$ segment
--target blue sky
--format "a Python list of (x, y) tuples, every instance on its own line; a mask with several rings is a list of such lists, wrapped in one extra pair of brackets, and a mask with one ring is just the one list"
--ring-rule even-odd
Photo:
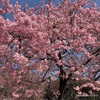
[[(11, 0), (10, 1), (11, 4), (15, 4), (16, 1), (18, 1), (21, 6), (24, 2), (25, 5), (27, 3), (29, 7), (34, 7), (35, 4), (40, 5), (41, 4), (41, 0)], [(100, 7), (100, 0), (91, 0), (92, 2), (96, 2), (98, 4), (96, 5)], [(57, 2), (62, 0), (60, 0), (52, 0), (54, 4), (55, 4), (59, 3)], [(12, 20), (11, 15), (7, 15), (5, 16), (11, 20), (11, 18)], [(47, 2), (49, 0), (44, 0)]]
[[(13, 4), (17, 1), (18, 1), (20, 5), (21, 4), (23, 3), (21, 2), (28, 3), (29, 7), (33, 7), (35, 3), (37, 4), (41, 4), (41, 1), (43, 0), (10, 0), (10, 3)], [(57, 1), (62, 1), (60, 0), (53, 0), (53, 3), (57, 4)], [(49, 0), (44, 0), (47, 2)]]
[[(21, 4), (23, 3), (21, 2), (28, 3), (29, 6), (32, 7), (33, 7), (33, 5), (34, 3), (39, 4), (41, 3), (41, 0), (14, 0), (10, 0), (13, 5), (16, 1), (17, 1)], [(90, 1), (96, 2), (99, 7), (100, 5), (100, 0), (92, 0)], [(62, 1), (60, 0), (52, 0), (53, 2), (53, 3), (57, 4), (57, 1)], [(47, 2), (49, 0), (44, 0)]]

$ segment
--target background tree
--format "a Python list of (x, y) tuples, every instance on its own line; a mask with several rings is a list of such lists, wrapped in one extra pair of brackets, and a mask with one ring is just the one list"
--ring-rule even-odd
[[(48, 85), (48, 89), (50, 89), (51, 84), (53, 80), (59, 79), (58, 90), (52, 91), (55, 95), (57, 100), (62, 100), (66, 86), (68, 86), (68, 81), (73, 79), (77, 81), (82, 80), (86, 81), (80, 87), (78, 83), (76, 87), (72, 87), (80, 94), (84, 93), (87, 94), (92, 94), (93, 90), (100, 91), (100, 8), (96, 7), (95, 8), (95, 4), (90, 4), (89, 0), (76, 0), (72, 2), (71, 0), (62, 0), (57, 7), (52, 2), (52, 0), (49, 0), (49, 3), (44, 3), (46, 2), (42, 0), (43, 6), (39, 7), (29, 8), (26, 5), (23, 11), (17, 1), (14, 6), (9, 4), (9, 0), (0, 0), (2, 7), (0, 10), (0, 67), (0, 81), (1, 89), (6, 88), (9, 94), (5, 93), (1, 98), (9, 97), (13, 99), (18, 99), (23, 100), (27, 99), (36, 100), (43, 100), (43, 94), (45, 94), (45, 86)], [(13, 21), (8, 20), (10, 19), (5, 19), (2, 15), (7, 13), (11, 13), (13, 17)], [(92, 87), (87, 92), (85, 87)], [(47, 99), (51, 100), (50, 98)]]

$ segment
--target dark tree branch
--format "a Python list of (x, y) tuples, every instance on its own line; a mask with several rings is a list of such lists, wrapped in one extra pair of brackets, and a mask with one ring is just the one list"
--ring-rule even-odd
[(100, 69), (94, 72), (92, 73), (98, 74), (96, 73), (100, 72)]
[(97, 76), (97, 78), (95, 74), (94, 76), (94, 80), (97, 81), (100, 77), (100, 75)]
[(42, 81), (44, 81), (46, 76), (50, 69), (50, 67), (49, 67), (44, 74), (42, 78)]
[(99, 76), (98, 76), (93, 80), (97, 81), (100, 77), (100, 74)]
[(90, 55), (92, 55), (96, 54), (100, 52), (100, 48), (99, 48)]
[[(98, 56), (100, 51), (100, 48), (98, 48), (98, 49), (91, 54), (91, 55), (95, 55), (95, 53), (97, 57)], [(87, 61), (82, 65), (87, 65), (92, 59), (93, 58), (91, 58), (87, 59)]]
[(87, 65), (92, 59), (93, 58), (89, 58), (83, 65)]
[[(100, 75), (97, 76), (97, 74), (100, 72), (100, 69), (94, 72), (95, 74), (94, 74), (94, 80), (97, 81), (100, 78)], [(97, 77), (96, 77), (97, 76)]]

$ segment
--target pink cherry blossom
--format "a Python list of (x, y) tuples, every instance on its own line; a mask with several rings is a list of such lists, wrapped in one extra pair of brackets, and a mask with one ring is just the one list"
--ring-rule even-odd
[(78, 76), (80, 74), (79, 71), (77, 71), (75, 72), (73, 73)]
[(26, 58), (22, 55), (16, 52), (13, 57), (14, 59), (14, 60), (23, 65), (24, 64), (26, 64), (28, 60), (26, 59), (28, 58)]
[[(49, 0), (46, 3), (45, 0), (42, 0), (43, 5), (41, 6), (30, 7), (26, 4), (22, 7), (17, 1), (14, 5), (10, 4), (10, 0), (0, 0), (0, 7), (1, 5), (0, 12), (0, 82), (5, 89), (8, 93), (12, 100), (19, 99), (17, 100), (24, 99), (29, 99), (34, 97), (34, 100), (44, 100), (44, 94), (48, 95), (50, 91), (50, 94), (55, 93), (54, 99), (51, 95), (50, 99), (59, 100), (63, 99), (64, 93), (63, 93), (66, 88), (66, 83), (69, 87), (70, 82), (74, 82), (71, 88), (74, 88), (78, 94), (82, 94), (82, 93), (86, 94), (82, 89), (86, 88), (90, 88), (89, 93), (91, 94), (95, 92), (100, 92), (100, 56), (99, 58), (100, 52), (100, 35), (99, 37), (100, 29), (100, 9), (95, 3), (91, 5), (89, 0), (61, 0), (58, 5), (53, 4), (53, 0)], [(5, 18), (7, 14), (12, 14), (12, 20)], [(56, 85), (56, 88), (52, 88), (52, 85)], [(49, 88), (49, 92), (47, 94), (47, 87)], [(74, 87), (76, 83), (78, 86)]]
[(78, 91), (80, 89), (79, 86), (77, 86), (75, 87), (73, 88)]

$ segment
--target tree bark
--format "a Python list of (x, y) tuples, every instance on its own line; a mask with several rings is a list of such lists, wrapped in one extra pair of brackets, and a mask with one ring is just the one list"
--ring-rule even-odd
[(60, 70), (60, 72), (59, 79), (60, 77), (59, 85), (59, 89), (60, 95), (58, 96), (58, 100), (62, 100), (64, 91), (65, 90), (67, 81), (71, 78), (72, 74), (73, 73), (69, 73), (68, 78), (66, 78), (66, 72), (65, 74), (64, 70)]

